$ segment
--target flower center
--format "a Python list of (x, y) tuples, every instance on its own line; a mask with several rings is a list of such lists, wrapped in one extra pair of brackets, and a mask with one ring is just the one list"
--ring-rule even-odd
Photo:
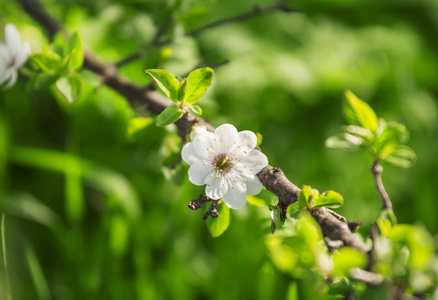
[(225, 154), (220, 154), (214, 159), (213, 163), (213, 167), (220, 172), (228, 172), (231, 167), (232, 163), (230, 160), (230, 158)]

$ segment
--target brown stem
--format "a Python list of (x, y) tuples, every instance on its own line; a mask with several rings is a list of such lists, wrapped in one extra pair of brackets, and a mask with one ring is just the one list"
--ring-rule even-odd
[(380, 165), (378, 160), (375, 160), (371, 168), (376, 183), (376, 187), (381, 196), (383, 203), (383, 209), (386, 209), (388, 212), (393, 213), (392, 203), (387, 193), (383, 184), (381, 174), (383, 171), (383, 167)]

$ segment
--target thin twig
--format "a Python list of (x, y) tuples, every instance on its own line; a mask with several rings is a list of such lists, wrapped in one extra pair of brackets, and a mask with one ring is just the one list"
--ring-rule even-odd
[[(229, 23), (240, 22), (262, 15), (277, 11), (282, 11), (288, 13), (296, 12), (300, 12), (300, 10), (293, 8), (289, 7), (285, 1), (281, 0), (278, 2), (266, 7), (255, 6), (252, 11), (246, 12), (240, 15), (219, 20), (208, 24), (199, 28), (193, 30), (186, 33), (186, 36), (195, 36), (209, 29), (223, 25)], [(160, 41), (162, 35), (170, 24), (173, 19), (169, 19), (159, 28), (152, 43), (155, 47), (161, 47), (172, 42), (172, 40), (168, 39)], [(120, 67), (129, 63), (141, 57), (141, 51), (136, 51), (122, 60), (115, 65), (118, 67)]]
[(191, 36), (195, 36), (209, 29), (223, 25), (229, 23), (240, 22), (262, 15), (277, 11), (281, 11), (290, 13), (293, 12), (301, 12), (297, 9), (294, 9), (289, 7), (284, 1), (278, 1), (278, 2), (266, 7), (261, 7), (257, 5), (252, 9), (254, 10), (236, 16), (223, 19), (213, 22), (201, 27), (188, 32), (187, 35)]
[[(161, 37), (167, 29), (168, 27), (172, 22), (172, 18), (168, 18), (158, 29), (151, 43), (151, 45), (155, 46), (156, 47), (161, 47), (160, 39)], [(116, 68), (121, 68), (121, 67), (130, 63), (140, 58), (142, 53), (140, 52), (142, 51), (137, 51), (124, 58), (115, 64)]]
[(378, 160), (376, 160), (373, 164), (371, 168), (376, 183), (376, 187), (381, 196), (383, 203), (383, 209), (386, 209), (389, 213), (393, 213), (392, 203), (389, 197), (383, 184), (381, 174), (383, 171), (383, 167), (380, 165)]

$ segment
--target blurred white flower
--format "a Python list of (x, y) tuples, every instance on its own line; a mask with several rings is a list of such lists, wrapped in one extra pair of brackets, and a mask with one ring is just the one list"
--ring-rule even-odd
[(229, 124), (223, 124), (212, 133), (200, 128), (195, 129), (191, 136), (192, 142), (187, 143), (182, 150), (182, 157), (190, 166), (188, 173), (190, 181), (196, 185), (202, 185), (207, 184), (206, 189), (207, 196), (216, 200), (222, 198), (228, 207), (235, 209), (240, 209), (246, 204), (246, 194), (254, 195), (259, 193), (262, 188), (262, 184), (256, 174), (260, 172), (264, 167), (268, 165), (268, 159), (263, 153), (258, 150), (254, 149), (257, 144), (257, 137), (252, 131), (244, 131), (238, 132), (234, 126)]
[(30, 45), (26, 42), (21, 45), (21, 40), (20, 35), (15, 25), (11, 24), (7, 24), (5, 28), (5, 42), (0, 44), (0, 85), (9, 80), (7, 86), (12, 86), (16, 81), (18, 73), (18, 69), (25, 63), (29, 55), (30, 51)]

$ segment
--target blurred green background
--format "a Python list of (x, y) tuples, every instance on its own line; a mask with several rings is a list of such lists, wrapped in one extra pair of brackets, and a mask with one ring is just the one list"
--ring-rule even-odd
[[(264, 138), (261, 146), (271, 165), (281, 168), (295, 185), (309, 184), (321, 191), (331, 189), (343, 194), (345, 205), (337, 211), (349, 220), (363, 220), (362, 232), (365, 236), (382, 208), (370, 171), (371, 159), (365, 151), (356, 153), (324, 148), (324, 142), (345, 124), (341, 112), (343, 91), (348, 88), (371, 105), (380, 117), (405, 124), (412, 135), (408, 145), (416, 151), (418, 159), (413, 168), (405, 170), (385, 168), (383, 178), (399, 222), (424, 224), (434, 236), (438, 230), (436, 194), (438, 178), (438, 111), (437, 107), (438, 85), (438, 3), (434, 0), (400, 1), (291, 1), (290, 6), (301, 9), (300, 13), (275, 12), (237, 23), (230, 23), (210, 29), (194, 37), (184, 34), (209, 23), (253, 10), (254, 5), (268, 6), (274, 1), (256, 0), (133, 0), (125, 1), (41, 0), (45, 8), (71, 32), (78, 31), (86, 48), (104, 61), (115, 63), (139, 50), (140, 58), (120, 68), (120, 73), (130, 82), (146, 86), (151, 80), (143, 71), (149, 68), (161, 68), (182, 76), (197, 67), (229, 61), (216, 69), (213, 85), (199, 103), (211, 124), (233, 123), (238, 129), (260, 132)], [(232, 211), (230, 228), (219, 238), (212, 238), (202, 219), (204, 211), (190, 211), (186, 204), (203, 192), (203, 188), (194, 186), (187, 179), (187, 165), (183, 163), (175, 171), (170, 169), (181, 146), (174, 127), (157, 128), (151, 115), (143, 108), (132, 108), (125, 99), (107, 88), (95, 86), (84, 91), (77, 103), (69, 104), (50, 89), (28, 92), (24, 75), (13, 88), (0, 90), (0, 208), (3, 213), (8, 269), (13, 299), (283, 299), (287, 297), (290, 278), (276, 269), (269, 258), (263, 238), (270, 233), (269, 208), (249, 205), (238, 211)], [(15, 24), (35, 53), (49, 42), (46, 31), (25, 13), (17, 1), (0, 0), (0, 28), (10, 22)], [(170, 24), (161, 39), (172, 41), (160, 46), (151, 45), (156, 32), (170, 18)], [(0, 298), (6, 298), (6, 279), (0, 271)]]

